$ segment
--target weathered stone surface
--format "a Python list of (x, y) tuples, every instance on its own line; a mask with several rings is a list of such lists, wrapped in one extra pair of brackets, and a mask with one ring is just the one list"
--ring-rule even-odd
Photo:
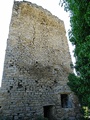
[[(67, 86), (68, 78), (68, 74), (73, 71), (71, 71), (70, 64), (71, 60), (69, 52), (67, 40), (63, 21), (60, 20), (56, 17), (46, 10), (43, 9), (43, 8), (31, 3), (27, 2), (15, 2), (14, 4), (10, 26), (9, 36), (7, 41), (7, 45), (3, 76), (2, 85), (0, 93), (0, 103), (1, 115), (11, 118), (13, 120), (33, 120), (39, 115), (45, 116), (49, 118), (50, 116), (50, 120), (53, 120), (54, 117), (57, 120), (61, 120), (65, 117), (75, 117), (78, 112), (74, 110), (79, 107), (78, 106), (78, 105), (76, 97), (70, 90), (71, 89)], [(66, 108), (62, 108), (61, 94), (65, 94), (68, 95), (69, 101), (71, 105)], [(45, 114), (50, 110), (49, 115)]]

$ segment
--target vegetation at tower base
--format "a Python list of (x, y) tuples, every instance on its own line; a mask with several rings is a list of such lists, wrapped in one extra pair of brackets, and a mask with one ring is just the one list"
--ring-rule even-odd
[(73, 74), (70, 74), (69, 77), (69, 82), (68, 84), (73, 91), (75, 92), (78, 97), (81, 104), (81, 106), (88, 106), (89, 109), (90, 107), (90, 1), (88, 0), (61, 0), (60, 2), (61, 6), (64, 6), (65, 10), (70, 12), (70, 16), (71, 30), (69, 32), (69, 38), (73, 45), (75, 45), (74, 55), (76, 59), (76, 62), (74, 67), (76, 71), (77, 75)]

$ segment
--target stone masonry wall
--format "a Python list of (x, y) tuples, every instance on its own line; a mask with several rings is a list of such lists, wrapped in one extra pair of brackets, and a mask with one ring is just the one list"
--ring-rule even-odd
[[(0, 93), (0, 113), (2, 116), (9, 117), (9, 119), (14, 120), (33, 120), (39, 115), (45, 116), (50, 120), (61, 120), (65, 117), (71, 117), (71, 118), (77, 115), (76, 108), (78, 107), (77, 100), (76, 96), (72, 93), (67, 85), (68, 80), (68, 76), (71, 71), (70, 64), (71, 60), (69, 52), (67, 40), (63, 21), (60, 20), (49, 12), (41, 7), (38, 6), (29, 2), (15, 2), (13, 7), (11, 23), (10, 24), (9, 34), (7, 42), (7, 46), (5, 59), (3, 76), (2, 85)], [(67, 94), (71, 103), (72, 104), (70, 108), (62, 108), (61, 98), (61, 94)], [(49, 115), (46, 115), (46, 110), (47, 112), (49, 108), (51, 112), (50, 111)], [(45, 109), (45, 106), (47, 106), (47, 109)]]

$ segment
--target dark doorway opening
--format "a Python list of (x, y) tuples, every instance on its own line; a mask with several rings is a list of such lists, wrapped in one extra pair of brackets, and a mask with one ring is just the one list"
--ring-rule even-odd
[(49, 119), (47, 120), (52, 120), (52, 112), (53, 114), (52, 110), (53, 106), (51, 105), (47, 106), (45, 106), (43, 107), (44, 111), (44, 117), (47, 118)]

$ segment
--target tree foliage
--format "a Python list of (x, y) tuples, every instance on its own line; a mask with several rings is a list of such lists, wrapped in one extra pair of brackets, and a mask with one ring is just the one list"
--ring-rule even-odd
[(88, 106), (90, 109), (90, 0), (61, 0), (60, 2), (64, 7), (66, 11), (70, 11), (70, 18), (71, 30), (69, 32), (69, 40), (71, 41), (73, 45), (75, 45), (74, 55), (76, 59), (76, 62), (74, 68), (75, 68), (77, 73), (79, 73), (79, 76), (74, 74), (70, 74), (69, 77), (69, 82), (68, 84), (70, 87), (75, 93), (77, 95), (82, 106)]

